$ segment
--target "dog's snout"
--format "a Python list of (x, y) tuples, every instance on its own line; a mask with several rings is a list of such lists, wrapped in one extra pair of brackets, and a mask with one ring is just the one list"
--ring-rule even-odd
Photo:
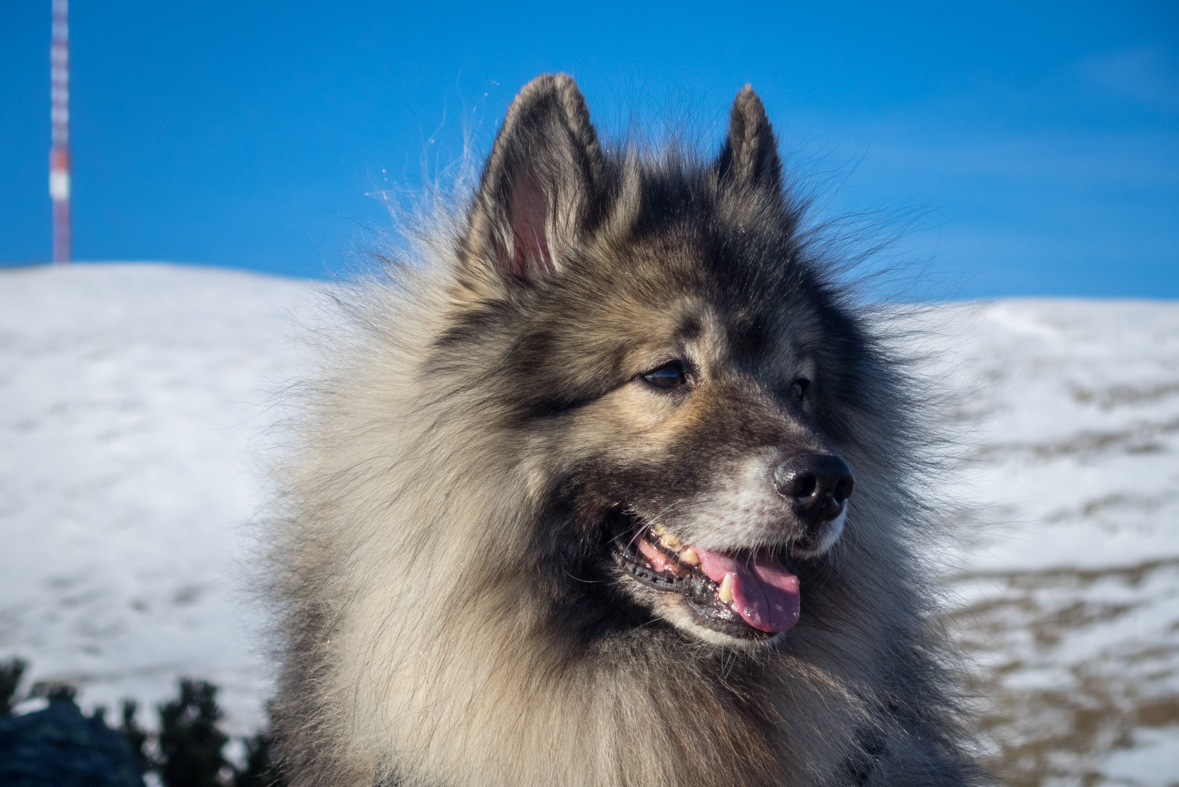
[(779, 494), (791, 502), (795, 515), (809, 528), (815, 528), (835, 518), (843, 511), (845, 503), (852, 493), (854, 486), (854, 478), (848, 465), (841, 458), (829, 454), (807, 453), (794, 456), (780, 464), (774, 471), (773, 480)]

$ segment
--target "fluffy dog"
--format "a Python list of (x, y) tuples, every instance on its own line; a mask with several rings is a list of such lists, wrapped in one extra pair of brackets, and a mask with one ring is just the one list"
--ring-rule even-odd
[(943, 653), (912, 546), (927, 533), (915, 460), (922, 443), (912, 415), (911, 383), (806, 230), (805, 203), (785, 183), (774, 135), (759, 98), (748, 86), (735, 98), (727, 140), (712, 162), (673, 149), (654, 156), (602, 145), (573, 79), (561, 75), (537, 77), (512, 102), (476, 189), (462, 209), (438, 219), (409, 264), (393, 264), (345, 305), (354, 325), (317, 382), (298, 433), (299, 455), (285, 478), (289, 514), (277, 532), (273, 592), (280, 609), (282, 675), (275, 709), (284, 769), (293, 785), (441, 787), (447, 785), (961, 785), (979, 780), (964, 750)]

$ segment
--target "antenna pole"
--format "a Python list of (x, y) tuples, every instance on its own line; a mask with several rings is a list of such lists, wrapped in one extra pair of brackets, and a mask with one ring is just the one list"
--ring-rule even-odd
[(49, 189), (53, 204), (53, 259), (55, 263), (68, 263), (71, 259), (71, 222), (70, 199), (72, 166), (69, 141), (69, 61), (68, 0), (52, 0), (52, 30), (50, 56), (51, 74), (51, 139)]

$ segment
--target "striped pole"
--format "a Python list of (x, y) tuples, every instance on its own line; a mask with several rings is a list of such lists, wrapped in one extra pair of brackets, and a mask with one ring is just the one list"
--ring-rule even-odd
[(53, 204), (53, 259), (55, 263), (68, 263), (71, 258), (71, 217), (70, 210), (71, 162), (69, 140), (69, 67), (68, 0), (52, 0), (52, 30), (50, 56), (51, 74), (51, 139), (49, 189)]

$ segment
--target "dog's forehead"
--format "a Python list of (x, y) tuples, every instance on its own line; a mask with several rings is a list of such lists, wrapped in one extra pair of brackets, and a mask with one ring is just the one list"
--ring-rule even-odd
[(651, 233), (614, 248), (610, 261), (614, 271), (606, 297), (635, 312), (633, 316), (643, 321), (658, 341), (689, 341), (706, 343), (729, 355), (800, 353), (816, 333), (815, 307), (793, 275), (794, 266), (786, 253), (774, 254), (777, 244), (746, 244), (746, 248), (735, 248), (712, 229), (682, 224), (658, 233)]
[(747, 303), (735, 306), (732, 300), (704, 301), (698, 317), (694, 315), (685, 322), (699, 328), (690, 340), (701, 359), (719, 367), (735, 366), (747, 369), (768, 367), (793, 367), (805, 360), (813, 343), (813, 332), (805, 309), (776, 309), (752, 299)]
[[(615, 294), (602, 300), (590, 318), (596, 325), (583, 327), (597, 337), (613, 336), (617, 344), (629, 348), (633, 363), (641, 366), (674, 356), (684, 356), (714, 372), (732, 369), (796, 368), (810, 353), (814, 332), (805, 309), (776, 308), (774, 302), (751, 298), (740, 304), (705, 288), (701, 290), (686, 289), (676, 293), (642, 292), (638, 298), (634, 292)], [(604, 348), (614, 343), (607, 341), (599, 344)]]

